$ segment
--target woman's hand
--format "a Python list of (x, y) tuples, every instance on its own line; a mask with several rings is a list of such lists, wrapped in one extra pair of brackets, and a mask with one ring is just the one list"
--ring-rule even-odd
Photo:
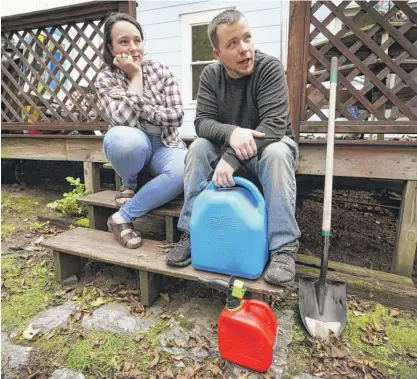
[(142, 75), (142, 70), (141, 65), (134, 62), (132, 56), (127, 54), (117, 54), (114, 59), (113, 64), (118, 68), (125, 72), (128, 76), (131, 81), (133, 77)]

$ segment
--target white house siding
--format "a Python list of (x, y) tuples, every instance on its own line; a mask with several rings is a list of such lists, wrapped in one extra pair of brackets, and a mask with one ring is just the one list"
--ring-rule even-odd
[[(181, 91), (186, 91), (182, 86), (182, 49), (184, 42), (181, 33), (181, 14), (217, 9), (222, 9), (234, 6), (245, 15), (252, 28), (256, 48), (266, 53), (279, 57), (286, 68), (287, 58), (287, 40), (289, 1), (234, 1), (191, 0), (182, 2), (164, 1), (138, 1), (137, 18), (143, 27), (146, 40), (145, 50), (148, 58), (165, 63), (170, 67), (180, 85)], [(195, 110), (195, 104), (186, 103), (184, 123), (180, 130), (182, 137), (195, 136), (194, 124)]]

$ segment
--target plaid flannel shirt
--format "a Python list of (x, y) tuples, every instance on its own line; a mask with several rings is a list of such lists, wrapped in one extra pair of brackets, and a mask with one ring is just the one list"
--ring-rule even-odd
[[(149, 95), (149, 99), (140, 96), (128, 90), (130, 82), (126, 74), (122, 71), (118, 69), (109, 67), (100, 72), (97, 77), (95, 84), (96, 89), (103, 108), (110, 121), (110, 127), (120, 125), (135, 127), (139, 127), (141, 121), (146, 122), (161, 128), (161, 138), (164, 145), (171, 147), (185, 148), (186, 146), (179, 136), (178, 128), (182, 125), (184, 114), (180, 91), (177, 82), (168, 67), (161, 63), (156, 62), (149, 60), (142, 62), (142, 68), (144, 84), (144, 91)], [(110, 90), (115, 87), (121, 87), (124, 91), (120, 99), (111, 98), (109, 95)]]

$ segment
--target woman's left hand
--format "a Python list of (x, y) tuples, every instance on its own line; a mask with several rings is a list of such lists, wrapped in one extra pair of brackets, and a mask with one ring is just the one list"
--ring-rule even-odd
[(141, 65), (134, 62), (132, 56), (127, 54), (119, 54), (115, 56), (113, 63), (114, 65), (123, 71), (128, 75), (131, 80), (133, 76), (140, 75), (142, 74), (142, 69)]

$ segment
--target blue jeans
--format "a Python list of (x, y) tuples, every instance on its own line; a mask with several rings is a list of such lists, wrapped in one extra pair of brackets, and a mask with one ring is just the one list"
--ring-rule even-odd
[[(273, 253), (287, 251), (295, 253), (298, 249), (298, 239), (301, 234), (295, 218), (296, 186), (295, 172), (298, 164), (298, 144), (286, 136), (280, 142), (276, 142), (267, 146), (260, 156), (255, 157), (244, 164), (243, 168), (250, 172), (256, 174), (262, 186), (268, 214), (268, 235), (269, 251)], [(199, 138), (193, 142), (186, 157), (184, 193), (185, 203), (178, 224), (178, 228), (189, 233), (190, 227), (190, 221), (194, 200), (201, 191), (201, 183), (211, 179), (216, 165), (223, 152), (220, 147), (203, 138)]]
[(145, 165), (149, 165), (150, 173), (154, 178), (143, 186), (133, 197), (120, 208), (120, 213), (124, 219), (130, 222), (156, 208), (170, 201), (183, 192), (184, 172), (184, 163), (187, 152), (185, 149), (165, 146), (159, 136), (148, 135), (136, 128), (124, 126), (115, 126), (108, 131), (104, 138), (103, 148), (106, 156), (116, 172), (121, 177), (123, 185), (135, 189), (137, 185), (137, 176)]

